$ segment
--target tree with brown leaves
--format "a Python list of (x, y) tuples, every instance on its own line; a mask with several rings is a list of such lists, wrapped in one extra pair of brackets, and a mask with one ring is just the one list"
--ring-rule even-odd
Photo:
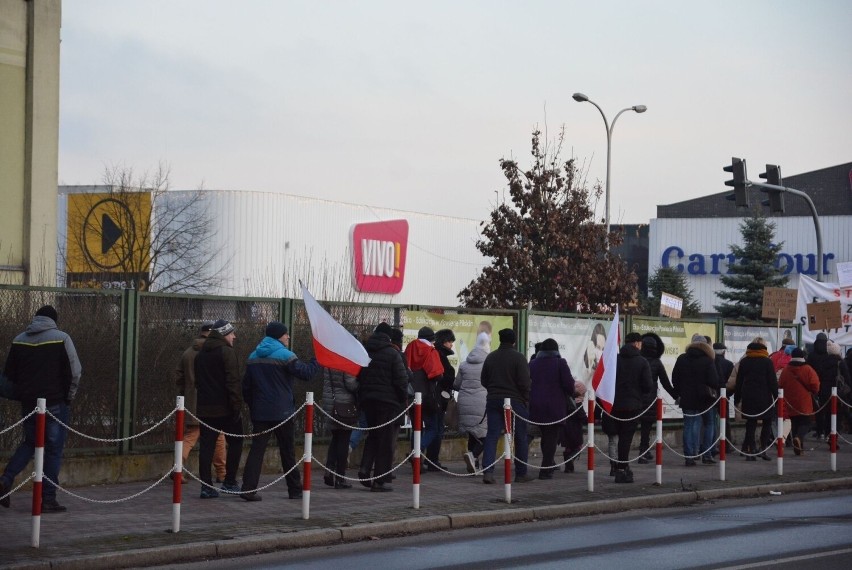
[[(465, 307), (500, 308), (531, 308), (544, 311), (578, 313), (588, 312), (601, 313), (611, 312), (617, 304), (624, 306), (636, 300), (636, 273), (628, 269), (625, 262), (606, 248), (606, 229), (604, 224), (595, 220), (591, 198), (599, 199), (602, 193), (600, 184), (589, 190), (573, 158), (561, 163), (560, 154), (564, 132), (557, 139), (552, 150), (542, 146), (541, 131), (535, 130), (532, 135), (533, 166), (524, 172), (515, 160), (501, 159), (499, 163), (508, 183), (509, 201), (505, 200), (492, 211), (489, 223), (482, 222), (484, 228), (476, 246), (482, 254), (493, 259), (491, 264), (458, 295)], [(609, 235), (611, 246), (616, 246), (623, 240), (617, 232)]]

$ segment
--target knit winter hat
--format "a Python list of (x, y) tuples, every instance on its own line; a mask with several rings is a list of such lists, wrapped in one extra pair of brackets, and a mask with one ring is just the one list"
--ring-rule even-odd
[(226, 336), (235, 330), (233, 324), (228, 321), (223, 319), (219, 319), (213, 323), (213, 330), (220, 334), (222, 337)]
[(507, 343), (514, 344), (517, 339), (514, 330), (509, 328), (506, 328), (499, 331), (498, 335), (501, 343)]
[(491, 339), (489, 334), (485, 332), (481, 332), (477, 335), (476, 342), (476, 348), (481, 348), (486, 350), (490, 350), (491, 343)]
[(418, 330), (418, 339), (424, 339), (433, 342), (435, 339), (435, 333), (433, 329), (427, 326), (425, 326)]
[(625, 339), (625, 343), (630, 344), (628, 343), (642, 342), (642, 337), (640, 333), (636, 332), (630, 332), (632, 333), (628, 333)]
[(828, 339), (826, 348), (829, 355), (834, 355), (840, 357), (841, 355), (841, 349), (839, 345), (833, 341), (829, 340)]
[(695, 333), (691, 338), (691, 343), (707, 343), (705, 336), (698, 333)]
[(455, 342), (456, 338), (452, 330), (448, 329), (441, 329), (435, 333), (435, 344), (441, 345), (446, 342)]
[(45, 305), (38, 309), (34, 316), (42, 316), (47, 317), (54, 321), (54, 323), (58, 322), (58, 315), (56, 310), (53, 306), (49, 305)]
[(650, 336), (642, 337), (642, 348), (651, 349), (656, 349), (657, 343), (654, 338)]
[(550, 351), (558, 351), (559, 349), (558, 343), (552, 338), (547, 338), (542, 343), (541, 350)]
[(265, 330), (265, 335), (274, 339), (279, 339), (283, 336), (288, 333), (287, 327), (282, 323), (275, 321), (268, 323), (268, 324)]
[(374, 332), (386, 334), (389, 338), (391, 336), (392, 328), (387, 322), (382, 322), (375, 328)]
[(792, 358), (791, 361), (804, 362), (805, 360), (805, 354), (803, 350), (799, 348), (795, 348), (791, 354)]

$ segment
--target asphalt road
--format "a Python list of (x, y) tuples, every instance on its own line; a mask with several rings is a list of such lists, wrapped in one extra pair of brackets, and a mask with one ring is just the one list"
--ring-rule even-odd
[(606, 515), (487, 528), (467, 529), (399, 538), (370, 540), (356, 543), (165, 567), (176, 570), (217, 570), (241, 568), (277, 569), (288, 568), (313, 569), (344, 568), (348, 570), (405, 568), (413, 569), (465, 567), (474, 569), (512, 568), (549, 569), (652, 568), (656, 570), (687, 568), (848, 568), (852, 550), (852, 494), (846, 491), (721, 501), (698, 506), (632, 512), (628, 515)]

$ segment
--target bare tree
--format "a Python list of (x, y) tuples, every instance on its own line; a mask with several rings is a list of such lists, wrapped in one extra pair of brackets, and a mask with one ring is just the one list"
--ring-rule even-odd
[(219, 268), (216, 252), (210, 250), (206, 240), (212, 229), (212, 220), (208, 211), (207, 197), (202, 187), (191, 191), (175, 191), (170, 188), (170, 168), (162, 162), (153, 172), (135, 173), (132, 168), (120, 166), (106, 167), (103, 177), (104, 187), (93, 187), (90, 192), (68, 196), (68, 231), (65, 261), (67, 285), (75, 287), (112, 287), (176, 293), (203, 293), (208, 291), (210, 278)]

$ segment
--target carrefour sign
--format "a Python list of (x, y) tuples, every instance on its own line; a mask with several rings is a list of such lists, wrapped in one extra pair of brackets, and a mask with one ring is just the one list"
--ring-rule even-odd
[[(685, 272), (691, 275), (717, 275), (730, 273), (730, 268), (736, 261), (736, 257), (731, 253), (686, 253), (683, 248), (676, 245), (672, 245), (665, 248), (662, 254), (660, 262), (661, 266), (667, 268), (671, 267), (682, 273)], [(791, 253), (781, 252), (776, 255), (775, 265), (785, 275), (792, 274), (817, 275), (817, 255), (813, 253)], [(835, 253), (823, 253), (822, 267), (824, 275), (830, 275), (829, 266), (829, 261), (835, 259)]]
[(392, 220), (390, 221), (356, 224), (352, 230), (352, 245), (355, 287), (358, 291), (391, 294), (397, 294), (403, 289), (407, 252), (408, 224), (407, 220)]

